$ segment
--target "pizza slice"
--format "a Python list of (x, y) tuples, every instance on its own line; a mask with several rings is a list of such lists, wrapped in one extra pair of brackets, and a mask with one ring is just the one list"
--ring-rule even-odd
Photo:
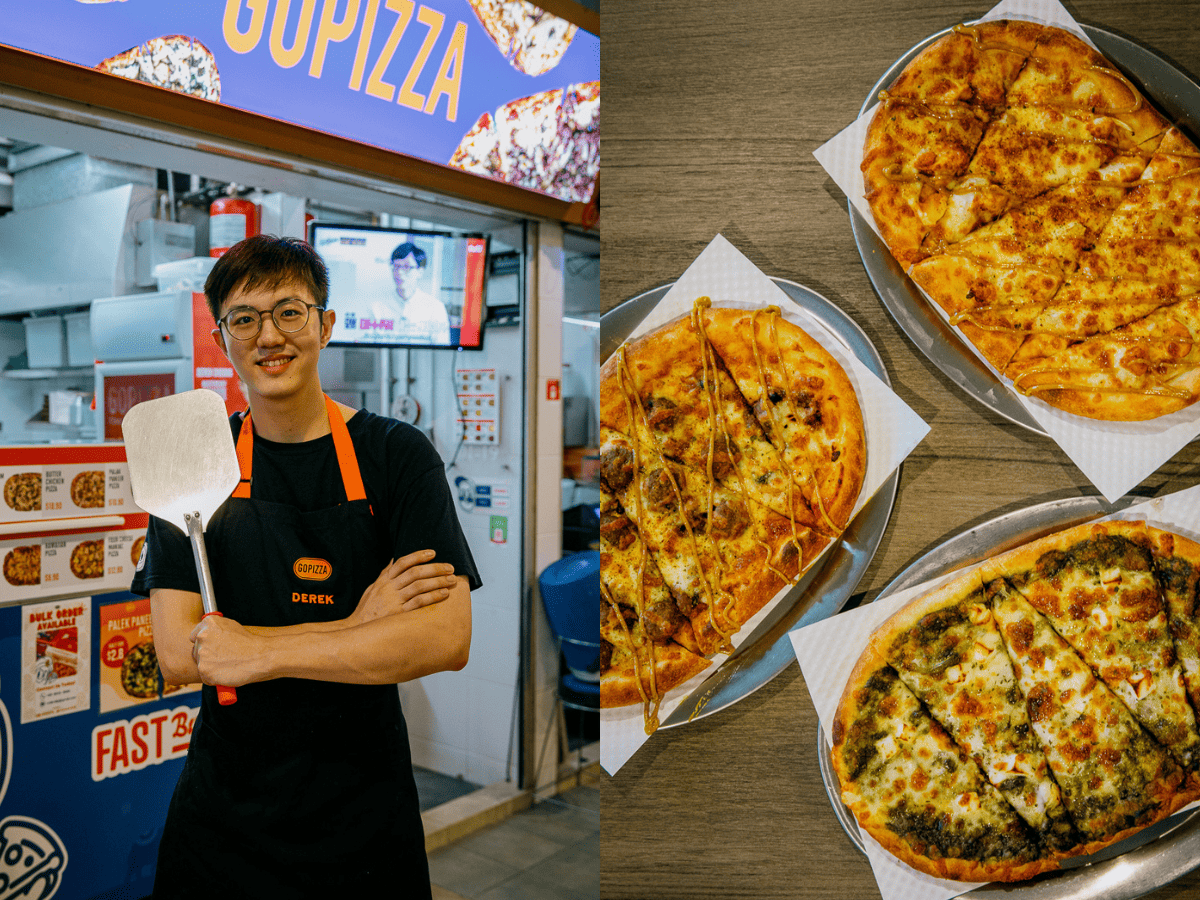
[(1019, 880), (1059, 867), (1055, 859), (1039, 859), (1039, 846), (1027, 826), (984, 775), (967, 752), (959, 748), (886, 662), (869, 649), (854, 669), (838, 707), (832, 731), (832, 763), (841, 787), (841, 798), (861, 827), (899, 860), (932, 876), (978, 882)]
[(166, 88), (217, 102), (221, 100), (221, 82), (215, 59), (211, 51), (196, 38), (180, 35), (167, 35), (150, 39), (137, 46), (102, 61), (95, 67), (100, 71)]
[(527, 0), (468, 0), (492, 41), (513, 67), (527, 75), (539, 75), (549, 71), (560, 63), (577, 31), (577, 26), (542, 9)]
[(1169, 753), (1146, 732), (1121, 701), (1094, 675), (1089, 667), (1023, 595), (1000, 576), (987, 582), (986, 591), (1029, 712), (1032, 729), (1040, 742), (1075, 826), (1085, 841), (1078, 852), (1091, 853), (1169, 815), (1189, 802), (1186, 792), (1178, 791), (1185, 774)]
[[(674, 466), (671, 473), (679, 486), (683, 513), (693, 531), (712, 544), (718, 569), (708, 571), (709, 576), (733, 602), (721, 611), (727, 623), (738, 629), (787, 585), (795, 582), (800, 574), (812, 565), (828, 543), (830, 537), (760, 505), (750, 493), (740, 490), (740, 486), (711, 481), (701, 472), (686, 466)], [(698, 633), (708, 634), (709, 623), (694, 623)]]
[(708, 655), (731, 647), (730, 638), (735, 629), (727, 618), (735, 599), (720, 587), (721, 561), (716, 548), (685, 513), (684, 500), (679, 481), (680, 466), (669, 462), (653, 450), (602, 425), (600, 454), (602, 484), (618, 502), (636, 528), (681, 610), (695, 623), (694, 632), (702, 653)]
[(693, 314), (626, 345), (608, 359), (601, 370), (600, 420), (628, 436), (643, 424), (642, 439), (652, 441), (667, 458), (703, 472), (716, 481), (728, 484), (781, 515), (793, 518), (800, 529), (820, 528), (821, 517), (810, 508), (794, 479), (789, 478), (778, 450), (773, 446), (705, 337), (701, 324)]
[(706, 308), (702, 315), (706, 337), (731, 376), (793, 480), (804, 494), (807, 506), (819, 516), (818, 526), (831, 535), (839, 535), (845, 528), (857, 504), (866, 470), (866, 443), (861, 412), (852, 383), (841, 365), (824, 347), (795, 324), (784, 318), (776, 306), (753, 310)]
[(1015, 389), (1028, 396), (1041, 397), (1053, 405), (1080, 416), (1117, 421), (1147, 420), (1177, 411), (1194, 403), (1200, 396), (1200, 294), (1190, 294), (1175, 303), (1165, 305), (1127, 325), (1043, 355), (1014, 356), (1005, 370)]
[(1016, 327), (1038, 334), (1054, 335), (1064, 339), (1079, 340), (1119, 329), (1138, 321), (1161, 307), (1173, 304), (1197, 291), (1178, 284), (1161, 284), (1131, 279), (1097, 281), (1080, 278), (1069, 278), (1051, 300), (1043, 304), (1033, 317), (1026, 318), (1020, 308), (1001, 309), (1001, 313)]
[(990, 608), (980, 574), (976, 570), (905, 606), (874, 634), (871, 647), (897, 671), (900, 680), (923, 702), (933, 717), (977, 764), (985, 776), (1048, 849), (1063, 852), (1079, 842), (1051, 774), (1044, 752), (1032, 733), (1023, 698), (1017, 689), (1015, 674)]
[(601, 706), (608, 708), (642, 703), (647, 734), (658, 726), (658, 709), (664, 695), (711, 665), (698, 651), (689, 620), (679, 608), (634, 527), (613, 499), (608, 498), (601, 511), (601, 652), (600, 656)]
[(1160, 599), (1149, 538), (1142, 522), (1111, 521), (1084, 525), (1038, 540), (1001, 558), (995, 566), (1100, 677), (1156, 739), (1170, 750), (1183, 765), (1191, 766), (1200, 760), (1200, 738), (1167, 626), (1167, 613)]
[(1050, 268), (1037, 265), (1025, 265), (995, 258), (989, 247), (981, 244), (973, 250), (957, 250), (930, 257), (914, 265), (910, 273), (913, 279), (946, 313), (951, 324), (956, 326), (997, 370), (1003, 370), (1032, 329), (1027, 325), (1056, 294), (1062, 283), (1061, 267)]
[(1085, 111), (1113, 118), (1121, 122), (1135, 144), (1149, 147), (1169, 126), (1167, 120), (1145, 101), (1133, 84), (1103, 56), (1076, 35), (1059, 28), (1045, 28), (1021, 72), (1009, 89), (1006, 100), (1008, 106), (1049, 107), (1064, 111)]
[(961, 103), (942, 103), (934, 115), (923, 100), (905, 101), (903, 95), (892, 90), (880, 106), (869, 129), (862, 166), (866, 199), (875, 213), (885, 241), (904, 269), (927, 254), (923, 247), (928, 233), (951, 212), (974, 201), (957, 198), (948, 186), (965, 172), (987, 125), (986, 111)]
[(1172, 637), (1187, 693), (1194, 709), (1200, 708), (1200, 544), (1182, 536), (1148, 526), (1154, 558), (1154, 566), (1167, 612), (1169, 631)]
[(1123, 123), (1112, 117), (1081, 111), (1039, 105), (1035, 106), (1011, 106), (988, 127), (966, 171), (966, 175), (986, 179), (1006, 192), (1014, 205), (1018, 206), (1054, 188), (1074, 182), (1087, 180), (1120, 184), (1137, 181), (1147, 163), (1149, 152), (1137, 144)]
[(965, 184), (962, 179), (990, 120), (1003, 108), (1006, 93), (1036, 42), (1037, 29), (1016, 21), (996, 21), (956, 27), (952, 34), (925, 49), (912, 66), (906, 68), (881, 98), (881, 103), (868, 129), (862, 165), (866, 195), (891, 251), (905, 269), (929, 253), (928, 245), (959, 239), (974, 227), (999, 215), (1009, 204), (1009, 196), (986, 183)]
[[(748, 493), (711, 479), (704, 473), (666, 458), (645, 442), (637, 443), (638, 474), (620, 488), (621, 478), (605, 481), (642, 536), (684, 614), (690, 618), (696, 642), (705, 655), (732, 649), (731, 638), (747, 621), (814, 562), (830, 538), (758, 504)], [(634, 458), (634, 448), (628, 440), (607, 427), (601, 457), (613, 459), (618, 448), (626, 447), (626, 458)]]
[(612, 587), (620, 605), (634, 611), (645, 625), (648, 638), (655, 641), (675, 640), (689, 647), (696, 646), (689, 619), (671, 593), (632, 521), (613, 497), (603, 497), (600, 510), (600, 525), (602, 581)]

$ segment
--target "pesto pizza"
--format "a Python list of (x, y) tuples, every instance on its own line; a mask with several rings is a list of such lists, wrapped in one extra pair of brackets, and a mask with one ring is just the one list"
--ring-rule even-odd
[(1138, 522), (1110, 521), (1069, 528), (993, 558), (903, 607), (874, 632), (846, 687), (834, 722), (832, 760), (844, 802), (865, 831), (905, 864), (937, 877), (976, 882), (1023, 880), (1124, 839), (1200, 798), (1200, 740), (1195, 711), (1200, 546), (1185, 538)]
[(1200, 232), (1200, 150), (1153, 105), (1115, 65), (1070, 31), (1023, 21), (996, 20), (958, 26), (919, 53), (885, 92), (869, 126), (861, 165), (868, 202), (878, 228), (895, 259), (1014, 390), (1080, 416), (1105, 420), (1148, 420), (1182, 409), (1200, 398), (1200, 262), (1195, 249)]
[(770, 600), (812, 566), (826, 546), (844, 531), (857, 502), (865, 475), (866, 447), (862, 418), (854, 387), (838, 361), (818, 342), (774, 307), (751, 309), (715, 306), (702, 296), (689, 314), (619, 347), (601, 369), (601, 705), (607, 708), (642, 704), (647, 733), (656, 728), (659, 704), (666, 693), (710, 665), (712, 656), (731, 651), (733, 638)]

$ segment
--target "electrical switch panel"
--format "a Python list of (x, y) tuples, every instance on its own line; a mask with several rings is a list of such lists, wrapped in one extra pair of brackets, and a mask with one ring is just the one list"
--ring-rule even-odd
[(456, 369), (456, 390), (459, 414), (457, 424), (464, 442), (487, 445), (497, 445), (500, 440), (500, 401), (499, 380), (495, 369)]

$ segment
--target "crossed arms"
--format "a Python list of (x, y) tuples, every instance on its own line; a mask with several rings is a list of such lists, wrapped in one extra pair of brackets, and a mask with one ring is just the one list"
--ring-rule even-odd
[(450, 564), (432, 562), (433, 551), (420, 551), (393, 561), (364, 593), (354, 613), (341, 620), (277, 627), (245, 626), (227, 617), (204, 617), (199, 593), (169, 589), (154, 589), (150, 595), (154, 642), (165, 681), (174, 684), (201, 682), (234, 687), (285, 676), (357, 684), (395, 684), (443, 670), (459, 670), (467, 664), (471, 635), (470, 591), (465, 577), (454, 575)]

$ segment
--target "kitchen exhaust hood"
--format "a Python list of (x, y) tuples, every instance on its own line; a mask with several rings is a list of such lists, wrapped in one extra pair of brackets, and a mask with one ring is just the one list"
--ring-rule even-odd
[(136, 292), (136, 222), (154, 216), (156, 198), (154, 189), (144, 185), (125, 184), (109, 189), (14, 212), (0, 218), (0, 315), (84, 305), (95, 299)]

